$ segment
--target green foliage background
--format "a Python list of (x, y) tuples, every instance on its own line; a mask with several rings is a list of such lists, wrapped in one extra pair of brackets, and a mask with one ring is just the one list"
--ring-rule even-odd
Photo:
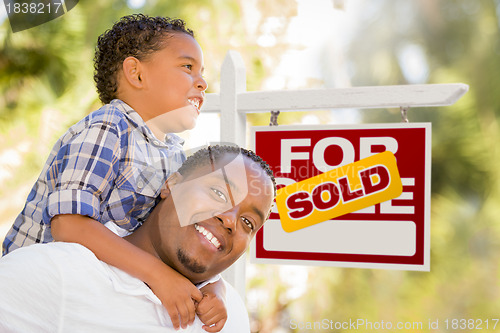
[[(345, 0), (347, 9), (350, 1), (362, 3), (354, 34), (345, 51), (352, 86), (411, 84), (404, 72), (401, 50), (410, 45), (421, 50), (427, 67), (422, 69), (426, 83), (462, 82), (470, 85), (470, 91), (455, 105), (444, 108), (429, 108), (409, 111), (410, 121), (433, 122), (431, 272), (408, 272), (362, 269), (306, 268), (307, 282), (299, 293), (291, 294), (288, 279), (277, 266), (253, 266), (248, 292), (254, 332), (309, 332), (318, 330), (290, 329), (290, 321), (311, 322), (324, 320), (343, 321), (360, 318), (376, 322), (385, 321), (424, 322), (424, 331), (445, 332), (444, 319), (500, 319), (500, 167), (500, 86), (500, 4), (498, 0), (430, 0), (397, 1), (391, 0), (364, 1)], [(123, 0), (82, 1), (65, 16), (40, 26), (13, 35), (6, 19), (0, 29), (0, 224), (12, 223), (18, 212), (53, 143), (69, 126), (100, 105), (92, 81), (92, 60), (96, 37), (122, 16), (135, 12), (184, 18), (195, 31), (205, 54), (206, 74), (210, 92), (218, 92), (220, 67), (226, 52), (231, 49), (241, 52), (247, 69), (247, 90), (259, 90), (280, 60), (281, 55), (291, 47), (284, 40), (286, 28), (296, 13), (297, 3), (292, 0), (251, 1), (261, 14), (260, 23), (273, 16), (284, 22), (281, 29), (273, 31), (279, 43), (269, 48), (257, 45), (260, 24), (251, 28), (245, 22), (249, 0), (223, 0), (147, 1), (143, 8), (131, 10)], [(399, 110), (361, 111), (363, 122), (397, 122)], [(294, 123), (301, 118), (301, 113), (287, 113), (280, 117), (280, 124)], [(267, 124), (269, 115), (250, 115), (249, 122), (260, 125)], [(440, 329), (425, 329), (429, 320), (440, 320)], [(327, 123), (330, 111), (315, 113)], [(328, 77), (322, 83), (314, 82), (315, 86), (328, 86)], [(487, 328), (483, 325), (482, 332), (494, 332)]]

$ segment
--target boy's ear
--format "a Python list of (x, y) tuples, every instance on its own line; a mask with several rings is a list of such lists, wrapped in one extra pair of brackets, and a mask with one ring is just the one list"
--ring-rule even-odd
[(175, 185), (182, 181), (183, 177), (182, 176), (179, 172), (176, 172), (169, 176), (161, 190), (160, 195), (161, 198), (163, 199), (167, 198), (170, 194), (171, 191), (170, 188)]
[(136, 57), (129, 56), (124, 60), (122, 66), (124, 78), (129, 82), (130, 86), (131, 85), (136, 88), (140, 88), (144, 85), (141, 79), (141, 63)]

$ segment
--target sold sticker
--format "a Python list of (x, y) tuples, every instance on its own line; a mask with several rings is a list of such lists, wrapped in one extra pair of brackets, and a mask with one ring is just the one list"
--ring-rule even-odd
[(399, 197), (403, 192), (402, 184), (394, 154), (390, 151), (386, 151), (340, 167), (282, 188), (277, 191), (276, 203), (280, 217), (282, 228), (287, 232), (291, 232), (349, 213), (386, 201)]

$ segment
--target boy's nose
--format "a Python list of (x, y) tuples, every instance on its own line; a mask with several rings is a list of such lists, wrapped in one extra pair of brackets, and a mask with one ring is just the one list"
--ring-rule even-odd
[(198, 81), (196, 83), (196, 87), (202, 91), (205, 91), (207, 89), (208, 85), (204, 78), (202, 77), (200, 77)]

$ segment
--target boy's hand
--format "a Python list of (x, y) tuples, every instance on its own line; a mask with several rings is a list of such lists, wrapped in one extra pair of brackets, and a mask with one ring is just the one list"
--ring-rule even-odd
[(51, 221), (52, 234), (55, 240), (82, 244), (92, 251), (100, 260), (121, 269), (145, 282), (160, 300), (168, 313), (175, 329), (184, 328), (193, 323), (195, 318), (195, 302), (200, 302), (204, 295), (190, 281), (158, 258), (118, 236), (111, 231), (102, 224), (86, 216), (69, 214), (55, 216)]
[(225, 324), (227, 320), (227, 311), (225, 306), (224, 301), (217, 297), (214, 293), (209, 292), (203, 294), (203, 298), (196, 306), (196, 313), (201, 321), (204, 323), (203, 329), (208, 332), (218, 332), (222, 329)]
[(160, 279), (149, 285), (153, 292), (160, 300), (170, 316), (173, 326), (177, 331), (180, 327), (185, 328), (193, 323), (195, 318), (195, 302), (201, 302), (204, 296), (198, 288), (186, 278), (166, 265), (166, 269), (162, 270), (162, 275)]

